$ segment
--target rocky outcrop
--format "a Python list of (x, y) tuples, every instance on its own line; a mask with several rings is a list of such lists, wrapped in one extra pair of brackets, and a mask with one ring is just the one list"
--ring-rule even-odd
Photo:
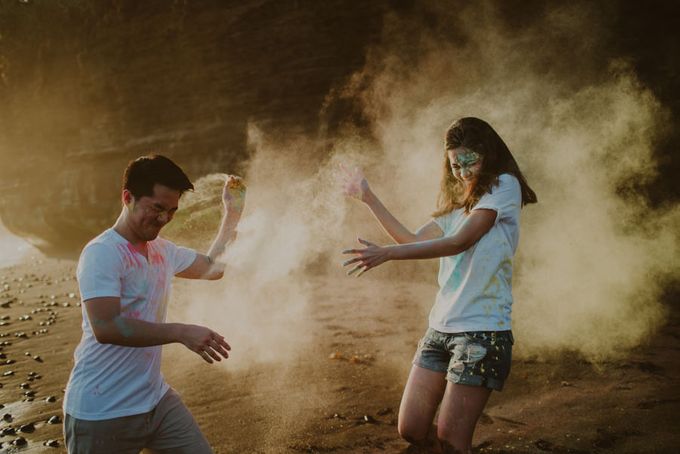
[(247, 154), (245, 143), (246, 125), (250, 120), (266, 126), (269, 131), (310, 133), (317, 130), (324, 97), (364, 63), (366, 45), (379, 34), (383, 14), (390, 5), (385, 2), (295, 1), (202, 2), (186, 0), (74, 2), (24, 0), (0, 4), (0, 189), (0, 217), (7, 228), (48, 252), (72, 252), (112, 222), (119, 208), (119, 186), (123, 168), (130, 159), (149, 152), (160, 152), (174, 158), (194, 178), (215, 171), (236, 171)]
[[(396, 52), (417, 56), (423, 27), (437, 28), (445, 38), (466, 41), (444, 17), (456, 17), (466, 7), (497, 14), (506, 29), (519, 33), (563, 7), (533, 2), (414, 2), (410, 0), (349, 1), (345, 0), (249, 0), (244, 2), (205, 0), (2, 0), (0, 8), (0, 220), (10, 230), (50, 253), (76, 253), (81, 245), (112, 222), (118, 212), (120, 177), (127, 161), (144, 153), (159, 152), (174, 158), (195, 179), (211, 172), (238, 172), (247, 155), (246, 134), (248, 122), (255, 122), (275, 136), (330, 134), (349, 117), (360, 117), (352, 100), (339, 99), (328, 108), (325, 97), (365, 64), (367, 51), (374, 43), (387, 41)], [(631, 63), (640, 79), (670, 111), (668, 125), (676, 124), (680, 113), (677, 40), (678, 7), (673, 2), (645, 3), (614, 0), (591, 6), (606, 26), (593, 42), (602, 65), (619, 58)], [(625, 189), (644, 194), (655, 207), (680, 200), (677, 178), (680, 166), (676, 151), (680, 133), (672, 127), (655, 148), (655, 157), (663, 164), (655, 180)], [(397, 29), (398, 41), (384, 35), (384, 19), (395, 15), (415, 21), (416, 26)], [(579, 68), (580, 59), (568, 60), (568, 52), (556, 59), (567, 68)], [(590, 37), (591, 30), (574, 30), (580, 36)]]

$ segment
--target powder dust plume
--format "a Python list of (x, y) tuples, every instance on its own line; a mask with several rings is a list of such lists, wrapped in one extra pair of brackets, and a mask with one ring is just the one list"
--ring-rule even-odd
[[(171, 318), (205, 325), (223, 334), (232, 347), (230, 359), (219, 364), (229, 371), (250, 370), (264, 364), (270, 365), (265, 379), (252, 379), (247, 392), (265, 396), (271, 395), (272, 384), (305, 392), (278, 393), (275, 401), (267, 402), (267, 413), (275, 424), (265, 426), (262, 445), (277, 448), (289, 441), (290, 435), (300, 428), (311, 415), (302, 408), (316, 408), (327, 396), (317, 390), (322, 384), (309, 380), (302, 382), (296, 367), (311, 345), (320, 328), (309, 315), (310, 305), (320, 303), (312, 298), (321, 283), (319, 277), (327, 271), (342, 279), (339, 250), (343, 245), (344, 220), (347, 205), (336, 184), (336, 159), (321, 164), (300, 159), (301, 150), (312, 151), (316, 145), (305, 138), (286, 142), (269, 140), (254, 124), (248, 130), (249, 145), (253, 150), (253, 157), (247, 168), (245, 179), (247, 190), (245, 210), (238, 229), (238, 237), (221, 259), (227, 264), (224, 278), (216, 282), (188, 282), (184, 304), (172, 308)], [(184, 196), (176, 218), (165, 233), (169, 237), (206, 251), (210, 240), (215, 233), (221, 215), (220, 194), (226, 177), (222, 174), (212, 174), (195, 181), (196, 191)], [(326, 356), (316, 356), (308, 361), (327, 361)]]
[[(224, 279), (213, 283), (188, 283), (183, 307), (175, 307), (170, 318), (204, 324), (224, 334), (233, 347), (231, 358), (220, 365), (233, 372), (266, 363), (267, 377), (253, 380), (249, 392), (266, 396), (272, 385), (305, 390), (305, 395), (290, 393), (266, 406), (272, 421), (261, 443), (280, 447), (313, 416), (304, 412), (306, 398), (314, 400), (316, 409), (333, 397), (323, 391), (324, 383), (294, 373), (299, 364), (327, 358), (308, 358), (314, 339), (328, 334), (310, 314), (317, 304), (342, 304), (343, 298), (361, 302), (381, 299), (384, 289), (414, 283), (408, 302), (414, 318), (425, 320), (436, 282), (437, 261), (389, 263), (363, 276), (361, 287), (343, 274), (341, 250), (353, 244), (357, 236), (380, 243), (390, 242), (361, 204), (344, 198), (337, 183), (338, 163), (361, 166), (374, 190), (402, 222), (412, 230), (428, 220), (434, 210), (442, 169), (444, 132), (452, 121), (465, 115), (486, 119), (508, 144), (540, 201), (523, 209), (520, 244), (515, 263), (513, 326), (517, 357), (542, 357), (568, 350), (596, 362), (617, 357), (640, 343), (664, 321), (664, 307), (658, 300), (666, 282), (677, 277), (679, 210), (676, 205), (653, 210), (634, 188), (649, 182), (658, 170), (652, 148), (665, 132), (668, 112), (640, 82), (626, 60), (603, 58), (608, 24), (584, 4), (540, 12), (520, 28), (507, 21), (494, 3), (481, 3), (453, 10), (438, 2), (422, 2), (409, 11), (386, 15), (382, 39), (368, 50), (365, 67), (329, 93), (320, 119), (337, 104), (353, 103), (361, 117), (332, 128), (323, 125), (315, 138), (268, 130), (266, 125), (250, 124), (247, 131), (251, 157), (243, 175), (249, 191), (238, 237), (223, 258), (227, 265)], [(225, 175), (213, 174), (196, 181), (196, 192), (187, 194), (166, 234), (180, 243), (206, 250), (221, 217), (220, 194)], [(409, 362), (385, 357), (396, 373), (385, 382), (401, 382)], [(332, 282), (330, 301), (315, 301), (319, 286)], [(402, 341), (416, 343), (418, 334), (404, 333)]]
[(0, 268), (10, 266), (18, 263), (32, 251), (35, 250), (27, 242), (9, 232), (5, 226), (0, 221), (0, 250), (2, 253), (0, 256)]
[[(654, 211), (631, 188), (631, 182), (645, 183), (657, 170), (652, 151), (655, 141), (664, 133), (665, 109), (639, 81), (625, 60), (601, 59), (608, 25), (584, 4), (535, 14), (528, 24), (518, 27), (504, 20), (498, 8), (489, 2), (454, 10), (434, 1), (414, 6), (412, 11), (387, 15), (382, 40), (370, 49), (364, 69), (329, 94), (325, 108), (347, 98), (361, 107), (365, 127), (346, 124), (330, 137), (291, 137), (251, 125), (248, 139), (253, 152), (245, 177), (249, 188), (239, 238), (224, 257), (229, 265), (224, 281), (207, 291), (196, 286), (191, 311), (211, 321), (213, 327), (229, 333), (230, 340), (241, 345), (249, 361), (268, 361), (291, 355), (308, 340), (309, 330), (304, 316), (314, 275), (323, 274), (346, 280), (340, 266), (340, 250), (352, 244), (357, 235), (382, 243), (388, 241), (357, 203), (347, 204), (334, 181), (338, 162), (362, 166), (373, 188), (406, 225), (413, 229), (427, 221), (435, 203), (441, 175), (444, 131), (455, 118), (472, 115), (485, 119), (503, 136), (539, 198), (539, 204), (524, 208), (520, 246), (515, 264), (514, 309), (513, 318), (519, 356), (566, 349), (574, 350), (593, 360), (605, 360), (639, 344), (663, 319), (664, 310), (658, 299), (665, 281), (672, 278), (678, 247), (679, 209), (675, 206)], [(388, 264), (370, 274), (369, 279), (395, 277), (435, 282), (436, 260), (415, 264)], [(198, 182), (196, 197), (212, 184), (212, 202), (185, 200), (210, 211), (214, 227), (219, 216), (215, 203), (222, 177), (213, 174)], [(238, 367), (239, 355), (229, 365)]]
[(503, 21), (497, 8), (488, 3), (454, 11), (434, 3), (422, 8), (422, 17), (437, 17), (437, 25), (428, 27), (423, 22), (395, 15), (387, 20), (383, 43), (373, 50), (365, 69), (335, 96), (360, 99), (378, 144), (380, 168), (367, 173), (375, 178), (391, 207), (413, 226), (418, 215), (423, 222), (422, 206), (431, 206), (436, 194), (443, 151), (443, 134), (452, 120), (466, 115), (484, 118), (503, 136), (537, 194), (540, 202), (524, 209), (519, 253), (516, 259), (514, 322), (520, 355), (569, 348), (595, 360), (608, 358), (640, 343), (663, 319), (663, 308), (658, 300), (665, 281), (677, 277), (679, 206), (653, 211), (642, 197), (626, 189), (633, 183), (647, 183), (657, 170), (652, 151), (655, 142), (664, 132), (669, 115), (647, 88), (641, 86), (628, 64), (622, 60), (600, 61), (598, 44), (607, 29), (584, 4), (543, 13), (528, 27), (514, 28)]
[[(299, 150), (313, 150), (314, 144), (304, 138), (286, 143), (268, 141), (256, 126), (251, 125), (248, 137), (254, 152), (245, 178), (247, 187), (246, 207), (238, 229), (238, 238), (227, 250), (223, 259), (228, 264), (224, 279), (215, 285), (220, 289), (198, 285), (192, 286), (192, 316), (205, 319), (214, 329), (228, 334), (229, 341), (240, 346), (228, 364), (231, 368), (259, 362), (278, 361), (291, 354), (308, 339), (309, 330), (305, 325), (305, 308), (309, 303), (309, 292), (313, 277), (321, 274), (326, 268), (325, 254), (339, 262), (344, 226), (343, 222), (347, 205), (337, 187), (334, 169), (338, 163), (333, 160), (320, 167), (316, 163), (308, 164), (299, 159)], [(170, 237), (180, 238), (183, 243), (205, 250), (216, 230), (222, 212), (219, 198), (225, 175), (214, 174), (198, 179), (195, 193), (186, 193), (177, 217), (165, 233)]]

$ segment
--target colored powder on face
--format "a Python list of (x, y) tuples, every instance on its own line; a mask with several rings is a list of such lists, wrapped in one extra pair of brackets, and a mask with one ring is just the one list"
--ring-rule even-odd
[(476, 164), (480, 161), (481, 157), (479, 154), (473, 151), (466, 150), (455, 155), (455, 160), (458, 165), (463, 169), (468, 169)]

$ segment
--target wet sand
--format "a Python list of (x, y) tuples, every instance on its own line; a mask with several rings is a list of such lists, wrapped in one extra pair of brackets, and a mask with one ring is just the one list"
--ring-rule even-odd
[[(429, 284), (387, 282), (368, 276), (356, 281), (350, 295), (341, 276), (311, 278), (314, 303), (304, 311), (311, 341), (303, 344), (294, 356), (282, 355), (281, 361), (252, 361), (252, 365), (230, 368), (230, 364), (209, 365), (181, 346), (171, 345), (164, 349), (163, 370), (167, 380), (180, 394), (197, 419), (216, 453), (397, 453), (418, 452), (397, 437), (396, 422), (399, 400), (416, 344), (426, 327), (426, 315), (436, 289)], [(572, 354), (559, 354), (547, 359), (514, 359), (511, 376), (503, 392), (493, 394), (474, 439), (475, 452), (556, 453), (674, 453), (680, 451), (680, 307), (669, 303), (670, 319), (649, 341), (622, 360), (593, 365)], [(20, 449), (12, 444), (18, 435), (2, 435), (0, 452), (64, 452), (61, 422), (48, 424), (49, 417), (62, 416), (63, 391), (70, 371), (73, 351), (79, 339), (81, 316), (73, 262), (33, 257), (20, 265), (0, 270), (0, 344), (3, 357), (0, 361), (0, 415), (11, 414), (11, 421), (0, 420), (0, 431), (33, 423), (35, 431), (19, 434), (28, 444)], [(177, 280), (169, 320), (183, 321), (181, 306), (194, 283)], [(380, 285), (384, 299), (366, 302), (361, 295), (370, 286)], [(43, 446), (49, 440), (58, 440), (58, 448)], [(522, 333), (517, 333), (517, 342), (522, 342)], [(56, 401), (45, 401), (51, 395)]]

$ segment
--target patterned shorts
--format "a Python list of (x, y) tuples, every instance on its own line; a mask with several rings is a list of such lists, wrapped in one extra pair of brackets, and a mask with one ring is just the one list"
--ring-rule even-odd
[(414, 365), (438, 372), (447, 373), (446, 379), (453, 383), (477, 386), (482, 386), (501, 391), (510, 371), (513, 340), (512, 331), (476, 331), (457, 333), (443, 333), (429, 328), (419, 343), (417, 351), (413, 360)]

